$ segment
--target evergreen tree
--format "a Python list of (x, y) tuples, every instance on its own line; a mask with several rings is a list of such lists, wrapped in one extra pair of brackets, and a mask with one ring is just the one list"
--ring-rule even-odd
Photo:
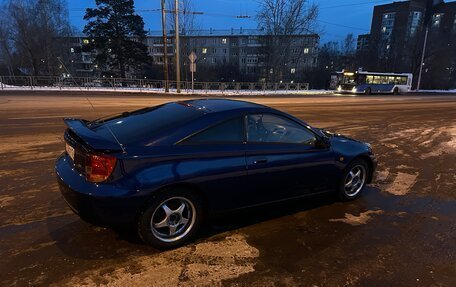
[(134, 13), (134, 0), (96, 0), (96, 4), (97, 8), (87, 8), (84, 19), (89, 21), (83, 30), (89, 38), (88, 49), (97, 51), (95, 61), (99, 66), (111, 70), (110, 72), (123, 78), (126, 78), (126, 73), (130, 68), (136, 71), (142, 71), (145, 65), (150, 63), (151, 60), (145, 44), (146, 32), (144, 29), (144, 22), (141, 16)]

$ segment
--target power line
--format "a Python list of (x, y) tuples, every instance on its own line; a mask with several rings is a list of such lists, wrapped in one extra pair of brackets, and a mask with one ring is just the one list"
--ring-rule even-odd
[(341, 24), (329, 22), (321, 20), (316, 20), (316, 21), (326, 24), (340, 27), (352, 29), (364, 31), (369, 31), (369, 29), (362, 28), (358, 27), (349, 26)]
[[(252, 18), (251, 16), (247, 15), (233, 15), (217, 13), (211, 13), (199, 11), (187, 11), (183, 10), (185, 11), (179, 11), (179, 14), (183, 14), (190, 15), (188, 14), (216, 17), (234, 18), (237, 19), (248, 19)], [(138, 9), (134, 11), (137, 13), (160, 12), (162, 10), (160, 9)], [(76, 8), (68, 9), (71, 11), (84, 12), (88, 9), (94, 9), (96, 8), (89, 7), (87, 8)], [(174, 13), (174, 10), (166, 10), (166, 13)]]

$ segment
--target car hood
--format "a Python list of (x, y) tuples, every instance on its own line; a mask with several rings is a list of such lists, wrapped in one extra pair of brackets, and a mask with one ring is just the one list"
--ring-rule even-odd
[(371, 150), (370, 144), (357, 140), (341, 134), (321, 129), (320, 131), (327, 137), (328, 137), (330, 142), (333, 147), (336, 147), (336, 149), (349, 150), (356, 150), (360, 152), (370, 152)]

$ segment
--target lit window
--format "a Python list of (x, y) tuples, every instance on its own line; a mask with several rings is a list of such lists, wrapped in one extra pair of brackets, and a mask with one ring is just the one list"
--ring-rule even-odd
[(74, 50), (74, 48), (70, 48), (70, 52), (72, 53), (76, 52)]
[(308, 54), (309, 52), (309, 48), (304, 48), (304, 54)]
[(110, 48), (108, 48), (108, 53), (111, 53), (112, 51), (112, 49)]
[(437, 28), (439, 27), (444, 14), (442, 13), (437, 13), (433, 15), (432, 20), (432, 27)]
[(87, 39), (83, 39), (83, 44), (89, 44), (89, 40)]
[(227, 44), (227, 39), (225, 38), (223, 38), (222, 41), (223, 44)]
[(205, 54), (207, 53), (207, 48), (202, 48), (202, 53)]
[(291, 68), (290, 72), (291, 74), (295, 74), (296, 70), (295, 68)]

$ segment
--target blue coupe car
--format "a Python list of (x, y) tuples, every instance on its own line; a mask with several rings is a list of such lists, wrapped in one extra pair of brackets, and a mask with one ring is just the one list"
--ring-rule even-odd
[(341, 200), (351, 200), (358, 197), (367, 183), (371, 182), (377, 163), (369, 144), (315, 128), (290, 115), (266, 106), (247, 102), (222, 99), (200, 99), (169, 103), (92, 121), (76, 119), (64, 119), (68, 128), (65, 132), (66, 150), (57, 160), (55, 168), (61, 192), (71, 209), (85, 220), (99, 224), (124, 224), (136, 226), (138, 234), (143, 241), (158, 248), (171, 248), (181, 245), (196, 235), (205, 217), (218, 213), (329, 192), (335, 192)]

